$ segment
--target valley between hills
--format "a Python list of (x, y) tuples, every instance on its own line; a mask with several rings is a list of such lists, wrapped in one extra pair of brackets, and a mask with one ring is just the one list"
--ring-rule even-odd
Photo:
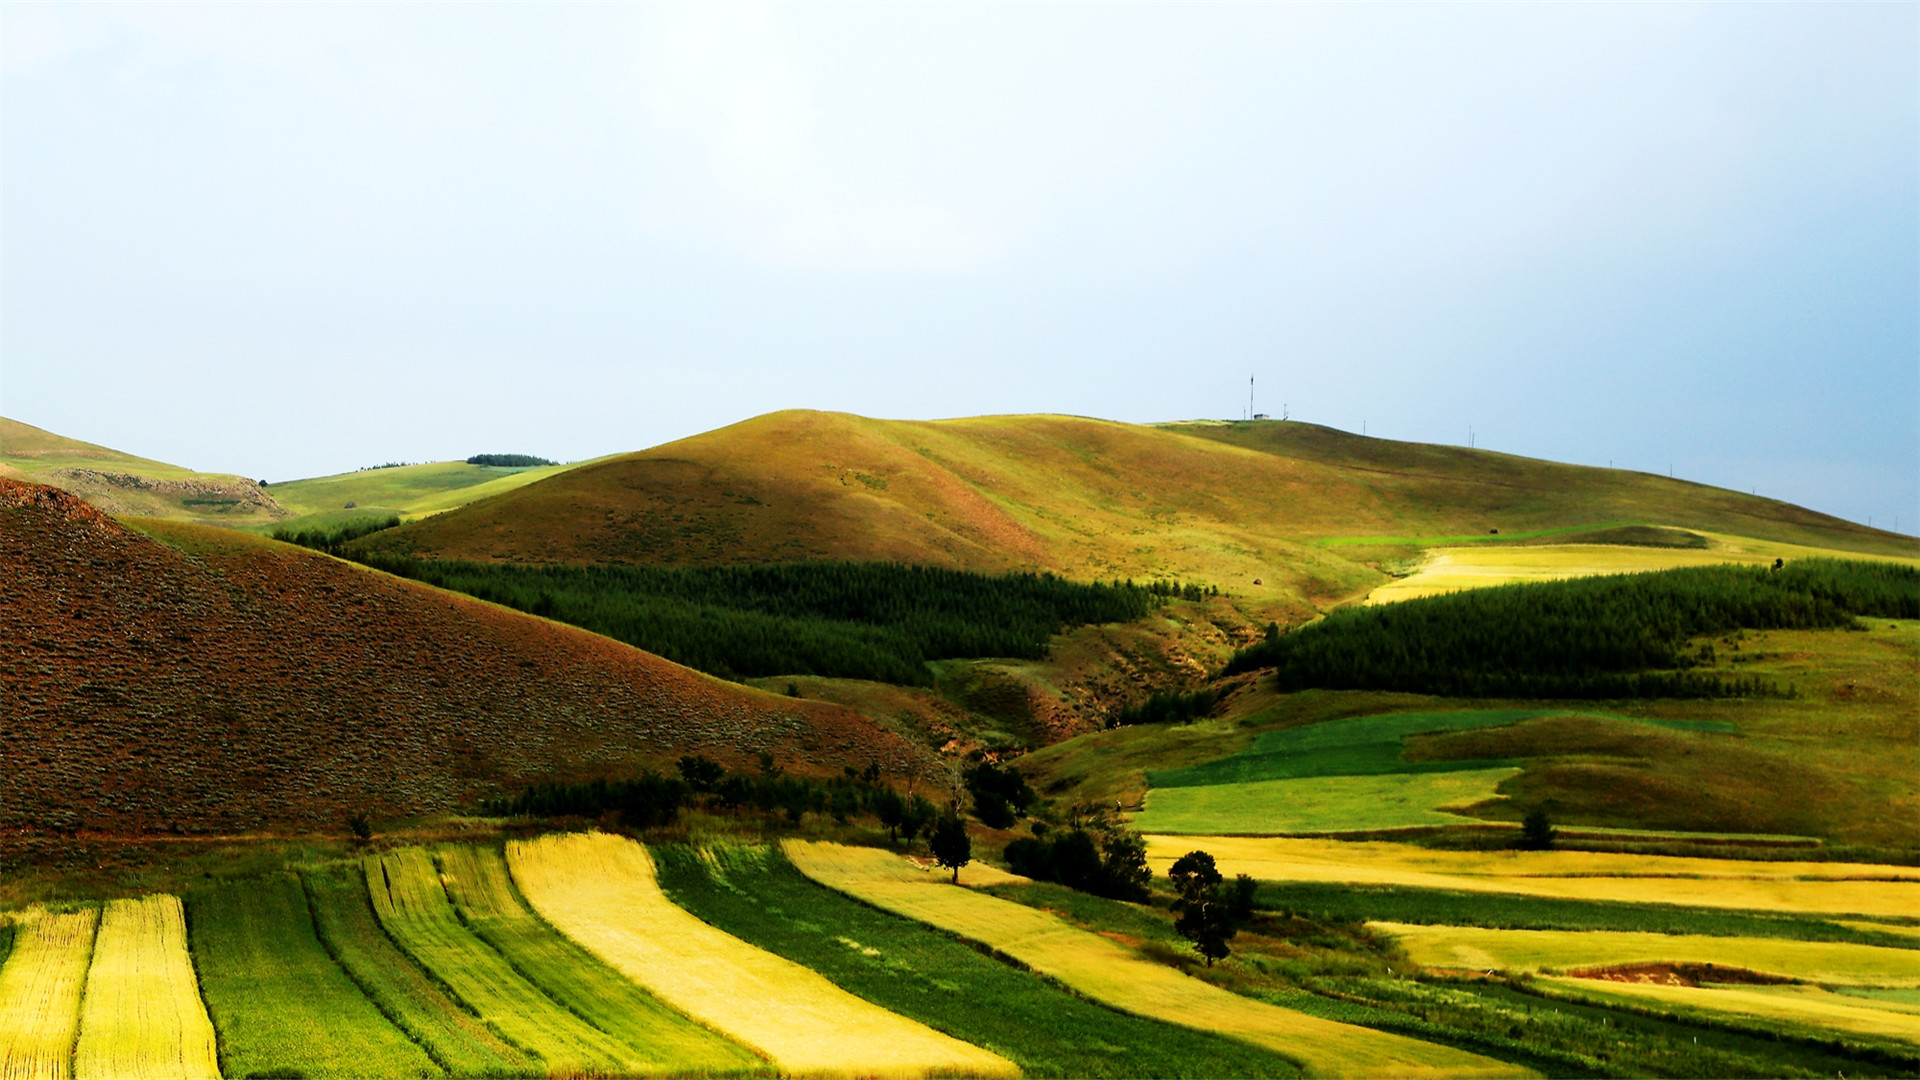
[(908, 422), (789, 410), (649, 449), (571, 464), (503, 453), (290, 481), (196, 472), (0, 419), (0, 1076), (1779, 1076), (1920, 1074), (1920, 541), (1781, 502), (1666, 477), (1380, 439), (1292, 421), (1127, 424), (1058, 415)]

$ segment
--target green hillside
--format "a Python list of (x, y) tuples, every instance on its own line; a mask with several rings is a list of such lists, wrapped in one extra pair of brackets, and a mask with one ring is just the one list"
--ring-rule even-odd
[(1920, 542), (1768, 499), (1640, 473), (1562, 465), (1489, 452), (1391, 442), (1298, 423), (1135, 425), (1063, 416), (1011, 416), (925, 422), (875, 420), (837, 413), (786, 411), (580, 468), (364, 541), (365, 550), (477, 561), (713, 565), (824, 559), (894, 561), (988, 571), (1040, 568), (1074, 578), (1163, 577), (1212, 583), (1275, 613), (1358, 597), (1433, 542), (1568, 529), (1571, 539), (1607, 539), (1626, 526), (1661, 526), (1717, 534), (1703, 541), (1750, 560), (1761, 556), (1744, 545), (1795, 545), (1881, 556), (1920, 557)]
[(300, 518), (293, 527), (324, 525), (359, 517), (395, 514), (406, 520), (437, 514), (563, 473), (589, 462), (529, 467), (506, 467), (478, 465), (457, 461), (370, 468), (334, 475), (290, 481), (270, 485), (274, 499)]

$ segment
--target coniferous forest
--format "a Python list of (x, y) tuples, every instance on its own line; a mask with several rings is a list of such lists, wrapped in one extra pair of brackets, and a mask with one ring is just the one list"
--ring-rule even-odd
[(1276, 634), (1234, 655), (1226, 673), (1275, 667), (1278, 689), (1377, 689), (1456, 696), (1550, 698), (1715, 697), (1779, 693), (1784, 689), (1764, 680), (1700, 670), (1717, 659), (1712, 643), (1697, 640), (1745, 630), (1837, 628), (1851, 626), (1859, 617), (1920, 618), (1920, 570), (1904, 565), (1809, 558), (1777, 569), (1724, 565), (1502, 586), (1377, 606), (1348, 608), (1292, 633)]
[(1132, 620), (1147, 613), (1178, 587), (1075, 583), (1047, 574), (991, 575), (897, 564), (836, 562), (747, 567), (529, 567), (371, 555), (365, 561), (376, 568), (601, 633), (691, 667), (725, 677), (803, 674), (929, 686), (933, 677), (926, 661), (962, 657), (1042, 658), (1052, 635), (1071, 626)]

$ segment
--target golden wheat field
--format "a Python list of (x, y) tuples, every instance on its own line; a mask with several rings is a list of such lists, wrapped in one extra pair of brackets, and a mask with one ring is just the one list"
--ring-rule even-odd
[(784, 846), (789, 859), (803, 873), (826, 886), (882, 908), (992, 946), (1089, 997), (1122, 1011), (1241, 1038), (1301, 1062), (1312, 1076), (1525, 1076), (1525, 1070), (1463, 1051), (1323, 1019), (1241, 997), (1151, 961), (1104, 937), (1073, 927), (1055, 915), (951, 884), (946, 871), (930, 872), (886, 851), (820, 842), (788, 841)]
[(1836, 985), (1899, 987), (1920, 987), (1920, 951), (1850, 943), (1612, 931), (1516, 930), (1374, 922), (1367, 926), (1394, 935), (1417, 964), (1433, 967), (1539, 972), (1647, 963), (1711, 964)]
[(1673, 986), (1546, 976), (1541, 982), (1582, 997), (1603, 1002), (1621, 1002), (1639, 1006), (1664, 1005), (1766, 1019), (1831, 1032), (1843, 1032), (1920, 1043), (1920, 1018), (1908, 1012), (1806, 986)]
[(1384, 842), (1349, 843), (1297, 838), (1151, 835), (1147, 837), (1150, 867), (1162, 874), (1181, 855), (1196, 848), (1213, 854), (1223, 874), (1246, 874), (1260, 880), (1387, 885), (1520, 894), (1560, 898), (1654, 902), (1707, 907), (1910, 918), (1920, 912), (1920, 875), (1908, 868), (1842, 863), (1730, 860), (1565, 851), (1442, 851)]
[(182, 905), (175, 895), (109, 901), (101, 919), (88, 972), (74, 1065), (76, 1080), (216, 1079), (219, 1075), (215, 1033), (201, 998), (187, 944)]
[(57, 1080), (71, 1076), (71, 1055), (98, 917), (98, 909), (88, 908), (71, 912), (53, 912), (37, 905), (15, 915), (16, 938), (12, 951), (0, 973), (0, 1038), (0, 1080)]
[(702, 1022), (766, 1054), (785, 1074), (809, 1076), (1016, 1076), (1018, 1068), (1000, 1056), (942, 1034), (847, 993), (818, 974), (722, 932), (674, 905), (660, 890), (651, 858), (640, 843), (607, 834), (555, 834), (509, 844), (508, 857), (513, 877), (526, 899), (543, 918), (654, 994)]

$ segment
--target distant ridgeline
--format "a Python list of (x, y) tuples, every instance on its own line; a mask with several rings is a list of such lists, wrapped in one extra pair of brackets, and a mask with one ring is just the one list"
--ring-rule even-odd
[(482, 466), (523, 468), (556, 465), (556, 462), (536, 456), (520, 454), (477, 454), (466, 459), (467, 464)]
[(531, 567), (373, 555), (359, 558), (375, 568), (564, 622), (623, 641), (679, 663), (723, 677), (806, 674), (916, 685), (932, 684), (928, 660), (968, 657), (1041, 658), (1052, 635), (1074, 625), (1137, 620), (1167, 597), (1195, 591), (1195, 586), (1073, 583), (1050, 575), (1018, 574), (991, 576), (961, 571), (880, 563), (823, 562), (744, 567)]
[(1274, 667), (1279, 689), (1374, 689), (1457, 696), (1539, 698), (1719, 697), (1784, 692), (1766, 680), (1696, 670), (1716, 660), (1711, 643), (1691, 646), (1693, 639), (1741, 630), (1840, 628), (1853, 625), (1857, 617), (1920, 618), (1920, 569), (1895, 564), (1806, 558), (1778, 570), (1727, 565), (1493, 587), (1370, 607), (1345, 609), (1291, 634), (1277, 634), (1235, 655), (1226, 673)]

